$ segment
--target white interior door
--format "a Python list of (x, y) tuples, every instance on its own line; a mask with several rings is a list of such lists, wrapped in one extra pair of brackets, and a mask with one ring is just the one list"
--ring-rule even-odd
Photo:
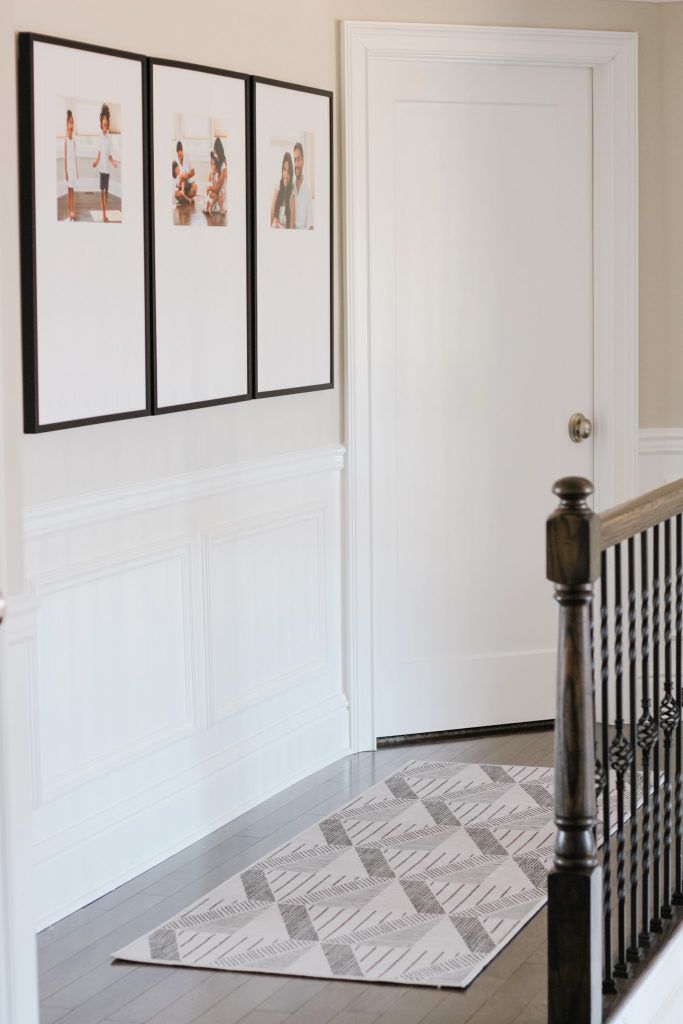
[(368, 63), (368, 178), (372, 536), (372, 642), (377, 737), (553, 718), (556, 614), (545, 577), (544, 520), (553, 506), (550, 484), (562, 474), (593, 476), (593, 441), (575, 444), (568, 437), (568, 420), (578, 410), (593, 420), (593, 82), (591, 69), (417, 59)]

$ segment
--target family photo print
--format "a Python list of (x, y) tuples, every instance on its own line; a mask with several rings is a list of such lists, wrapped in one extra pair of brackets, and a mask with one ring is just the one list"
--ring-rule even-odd
[(227, 196), (228, 166), (226, 152), (228, 129), (222, 118), (204, 115), (176, 114), (174, 118), (174, 130), (171, 137), (172, 155), (171, 172), (173, 181), (172, 192), (173, 224), (181, 226), (194, 225), (227, 226), (228, 219)]
[(272, 197), (269, 213), (271, 227), (275, 229), (286, 229), (311, 230), (315, 227), (314, 205), (315, 201), (315, 134), (301, 130), (296, 133), (296, 141), (279, 139), (273, 139), (271, 144), (274, 172), (280, 176)]
[(116, 223), (122, 220), (121, 121), (121, 106), (117, 103), (58, 96), (56, 108), (57, 208), (57, 220)]

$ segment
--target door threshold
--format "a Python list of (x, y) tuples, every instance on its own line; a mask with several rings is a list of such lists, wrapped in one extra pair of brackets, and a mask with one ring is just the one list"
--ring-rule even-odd
[(484, 726), (397, 735), (377, 738), (377, 748), (396, 746), (407, 744), (431, 743), (443, 740), (456, 739), (480, 736), (504, 734), (515, 732), (529, 732), (550, 730), (554, 728), (554, 719), (525, 722), (508, 723)]

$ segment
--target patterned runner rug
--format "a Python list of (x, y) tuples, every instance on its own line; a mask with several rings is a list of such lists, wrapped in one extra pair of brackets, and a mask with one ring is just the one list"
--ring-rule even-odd
[(543, 905), (554, 834), (551, 768), (414, 761), (218, 887), (169, 920), (116, 953), (115, 958), (140, 962), (331, 979), (343, 979), (465, 988)]

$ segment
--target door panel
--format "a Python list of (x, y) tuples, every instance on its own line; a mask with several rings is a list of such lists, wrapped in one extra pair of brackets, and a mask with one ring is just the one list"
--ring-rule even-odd
[(593, 418), (592, 78), (589, 70), (417, 61), (371, 63), (369, 199), (371, 290), (371, 352), (375, 717), (378, 736), (551, 718), (554, 713), (555, 616), (544, 565), (544, 519), (552, 507), (551, 481), (570, 472), (592, 477), (592, 442), (576, 445), (568, 439), (567, 422), (575, 410)]

